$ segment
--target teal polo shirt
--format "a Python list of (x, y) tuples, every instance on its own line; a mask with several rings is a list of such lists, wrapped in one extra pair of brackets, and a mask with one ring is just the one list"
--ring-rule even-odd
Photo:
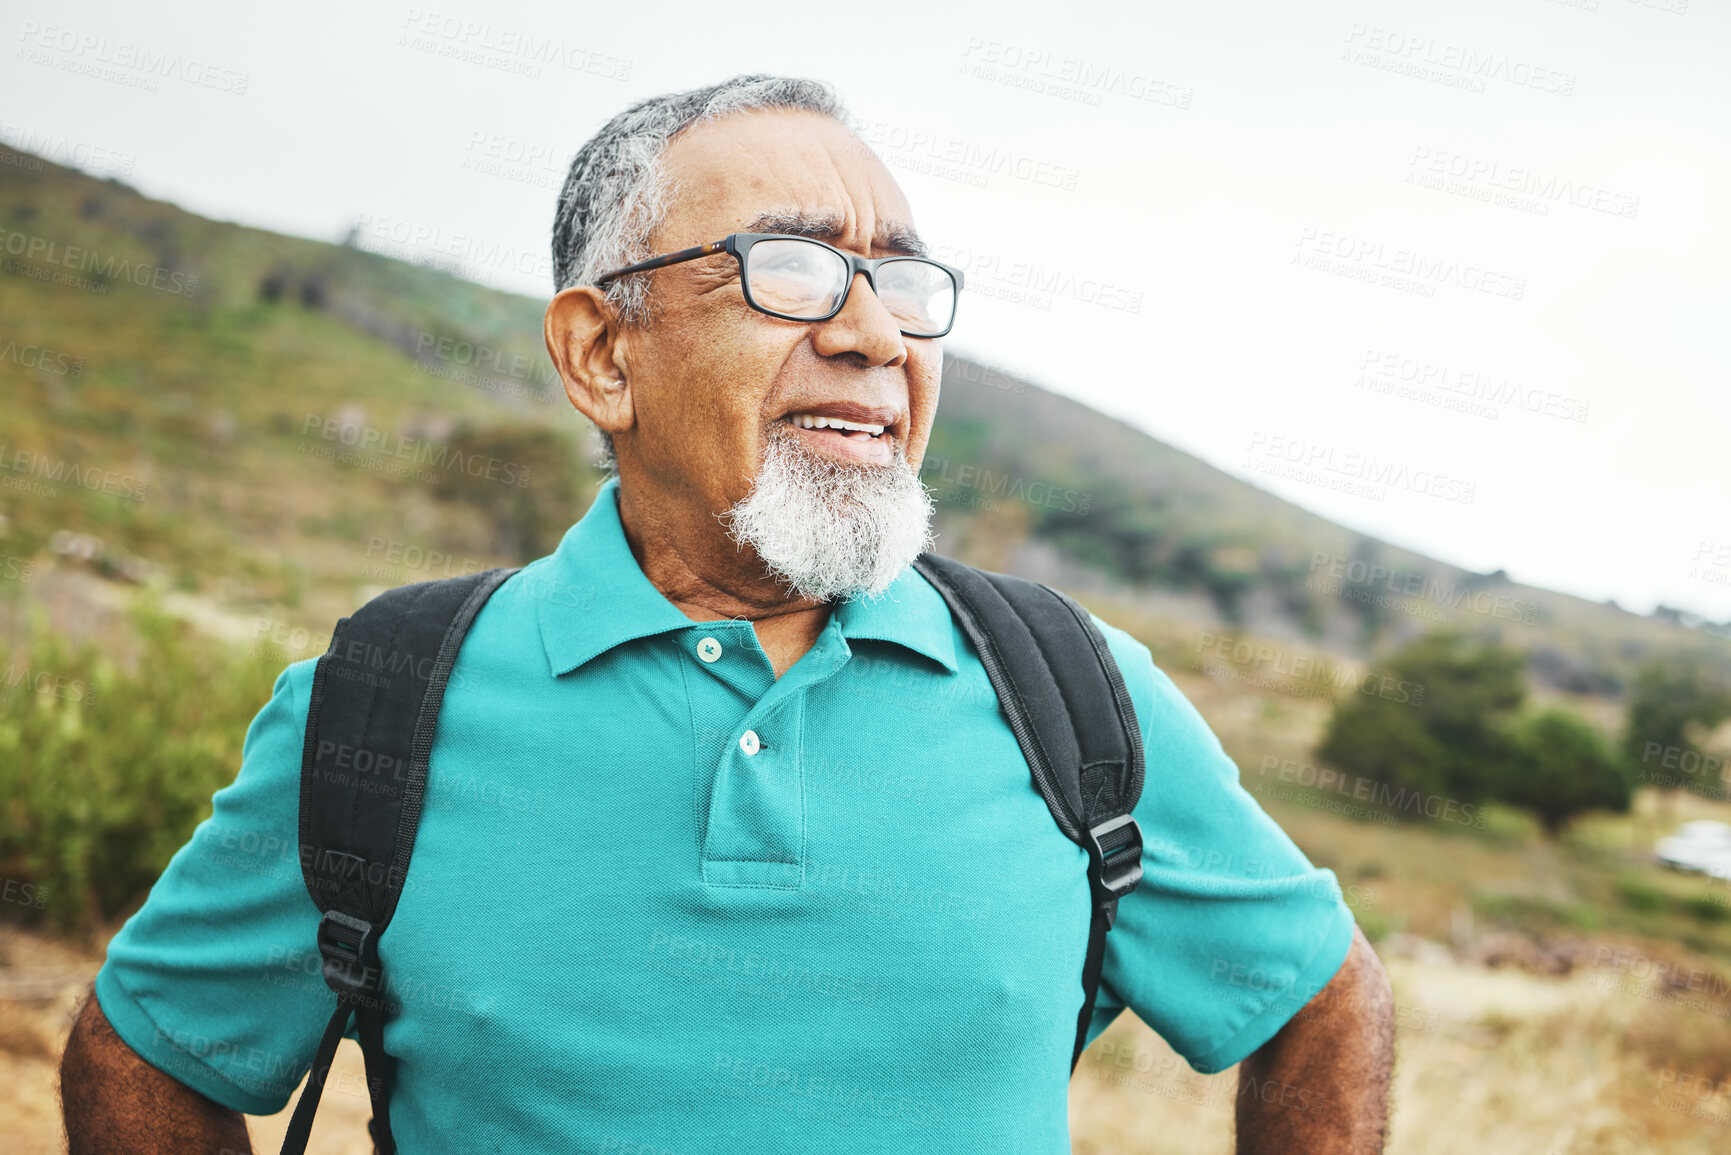
[[(480, 614), (461, 651), (435, 735), (427, 802), (400, 906), (380, 948), (392, 1015), (383, 1042), (399, 1064), (391, 1118), (402, 1151), (677, 1152), (1069, 1152), (1066, 1088), (1090, 912), (1085, 855), (1055, 827), (978, 660), (935, 590), (909, 567), (881, 597), (839, 604), (812, 648), (778, 680), (748, 620), (691, 621), (650, 584), (629, 552), (612, 481), (556, 549), (504, 583)], [(1094, 1034), (1129, 1005), (1200, 1072), (1220, 1071), (1263, 1045), (1341, 965), (1353, 924), (1332, 872), (1316, 869), (1247, 794), (1213, 733), (1137, 641), (1101, 622), (1131, 695), (1147, 751), (1146, 785), (1135, 814), (1145, 833), (1144, 876), (1110, 934)], [(318, 913), (303, 884), (297, 852), (298, 781), (313, 661), (288, 666), (247, 733), (239, 774), (111, 944), (95, 992), (114, 1029), (149, 1062), (223, 1105), (255, 1115), (282, 1110), (307, 1068), (333, 1005), (314, 946)]]

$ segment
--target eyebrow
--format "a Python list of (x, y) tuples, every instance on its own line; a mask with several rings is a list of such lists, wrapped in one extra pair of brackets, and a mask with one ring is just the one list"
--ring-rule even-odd
[[(814, 238), (836, 245), (844, 234), (841, 216), (834, 214), (811, 214), (800, 212), (766, 212), (758, 215), (738, 231), (746, 232), (783, 233)], [(913, 226), (898, 222), (881, 222), (873, 238), (873, 247), (890, 253), (924, 257), (929, 255), (927, 247)]]

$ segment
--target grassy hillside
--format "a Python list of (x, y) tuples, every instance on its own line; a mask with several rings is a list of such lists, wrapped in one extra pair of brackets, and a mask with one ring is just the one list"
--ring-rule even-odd
[[(542, 553), (581, 512), (598, 477), (585, 463), (587, 426), (563, 401), (539, 340), (541, 301), (487, 289), (445, 273), (362, 251), (204, 219), (105, 181), (10, 150), (1, 151), (0, 384), (6, 394), (2, 553), (42, 567), (88, 566), (110, 577), (154, 580), (202, 605), (206, 621), (284, 621), (309, 629), (327, 625), (372, 589)], [(1166, 639), (1168, 652), (1192, 648), (1197, 631), (1265, 636), (1366, 659), (1443, 623), (1493, 632), (1533, 656), (1535, 675), (1564, 691), (1615, 695), (1639, 661), (1700, 637), (1662, 621), (1449, 566), (1349, 531), (1077, 403), (987, 367), (952, 357), (924, 479), (939, 494), (944, 547), (968, 559), (1057, 580), (1110, 602), (1131, 619), (1184, 623)]]
[[(0, 375), (5, 394), (4, 552), (45, 565), (83, 560), (109, 575), (151, 579), (236, 614), (282, 616), (301, 624), (329, 623), (372, 589), (548, 549), (581, 507), (580, 421), (526, 366), (541, 364), (536, 303), (360, 251), (202, 220), (118, 186), (50, 166), (0, 165), (0, 215), (9, 258), (0, 275), (0, 315), (7, 318)], [(98, 545), (67, 541), (71, 533), (96, 538)]]

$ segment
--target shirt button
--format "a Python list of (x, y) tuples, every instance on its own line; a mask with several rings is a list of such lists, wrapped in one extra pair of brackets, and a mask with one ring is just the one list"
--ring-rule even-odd
[(722, 647), (718, 640), (713, 637), (703, 637), (696, 646), (696, 652), (700, 659), (707, 663), (712, 663), (719, 659), (722, 653)]
[(746, 756), (754, 756), (760, 749), (760, 739), (753, 730), (747, 730), (740, 738), (739, 745)]

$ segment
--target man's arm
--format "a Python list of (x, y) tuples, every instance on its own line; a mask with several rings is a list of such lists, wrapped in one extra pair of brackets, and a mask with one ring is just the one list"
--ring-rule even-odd
[(1268, 1042), (1241, 1063), (1236, 1113), (1239, 1155), (1303, 1151), (1309, 1155), (1378, 1155), (1384, 1149), (1389, 1085), (1394, 1049), (1394, 1015), (1392, 991), (1382, 964), (1358, 927), (1344, 963), (1329, 983)]
[(196, 1153), (250, 1155), (251, 1147), (244, 1116), (191, 1089), (146, 1062), (114, 1031), (93, 994), (86, 1002), (72, 1030), (60, 1067), (62, 1104), (70, 1155), (95, 1155), (108, 1152), (145, 1154)]

